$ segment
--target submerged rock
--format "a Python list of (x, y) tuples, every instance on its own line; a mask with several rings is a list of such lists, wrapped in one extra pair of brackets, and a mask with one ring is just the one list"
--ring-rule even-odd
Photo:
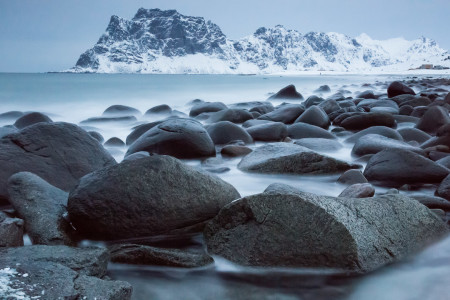
[(111, 115), (120, 116), (118, 115), (127, 116), (133, 115), (136, 116), (140, 116), (141, 114), (142, 113), (138, 110), (132, 107), (123, 105), (112, 105), (105, 110), (102, 115), (105, 116)]
[(167, 233), (176, 229), (183, 228), (203, 222), (215, 216), (220, 208), (239, 197), (239, 193), (229, 184), (216, 177), (189, 166), (172, 157), (155, 155), (147, 158), (123, 162), (117, 165), (94, 172), (82, 178), (76, 188), (69, 194), (68, 209), (70, 219), (77, 231), (86, 238), (102, 240), (108, 240), (150, 236)]
[(403, 258), (427, 245), (447, 233), (446, 225), (428, 209), (415, 200), (399, 195), (390, 195), (359, 199), (329, 197), (294, 191), (289, 193), (274, 191), (246, 197), (232, 202), (221, 210), (217, 216), (207, 224), (204, 233), (209, 252), (223, 257), (239, 264), (255, 266), (308, 267), (324, 267), (359, 272), (366, 272), (374, 270), (384, 265)]
[(0, 201), (7, 198), (7, 182), (10, 176), (18, 172), (25, 171), (31, 172), (37, 175), (54, 186), (65, 191), (72, 189), (78, 182), (79, 178), (93, 171), (116, 163), (112, 157), (98, 142), (85, 131), (76, 125), (67, 123), (38, 123), (23, 129), (17, 133), (6, 136), (0, 139), (0, 178)]
[(296, 90), (295, 86), (291, 84), (285, 87), (280, 90), (275, 94), (269, 97), (269, 99), (295, 99), (302, 100), (303, 98), (303, 96), (299, 93)]
[(54, 122), (46, 115), (38, 112), (33, 112), (24, 115), (17, 119), (13, 126), (17, 127), (18, 129), (22, 129), (28, 126), (38, 123), (50, 123)]
[(419, 147), (415, 147), (405, 142), (389, 138), (381, 135), (375, 134), (367, 134), (358, 139), (354, 146), (352, 150), (352, 154), (357, 156), (361, 156), (369, 154), (374, 154), (387, 149), (402, 149), (411, 151), (419, 154), (424, 155), (424, 151)]
[(294, 142), (294, 144), (302, 146), (310, 149), (315, 151), (324, 152), (334, 152), (342, 148), (342, 144), (335, 140), (322, 138), (303, 138)]
[(351, 165), (343, 161), (322, 155), (307, 148), (293, 144), (283, 143), (275, 143), (261, 146), (256, 149), (242, 159), (238, 166), (239, 170), (250, 172), (281, 174), (326, 174), (342, 172), (350, 169), (360, 167), (356, 165)]
[(69, 223), (63, 218), (67, 211), (67, 205), (68, 193), (65, 192), (51, 185), (37, 175), (27, 172), (21, 172), (13, 175), (8, 182), (8, 186), (9, 200), (19, 216), (25, 221), (25, 228), (33, 244), (54, 245), (73, 245), (75, 244), (70, 235), (71, 228)]
[(215, 149), (214, 144), (208, 133), (200, 123), (194, 120), (186, 119), (170, 119), (159, 124), (153, 127), (140, 136), (128, 149), (126, 156), (139, 151), (146, 151), (150, 153), (169, 155), (179, 158), (195, 158), (211, 156), (215, 156)]
[(191, 117), (195, 117), (203, 113), (208, 112), (215, 112), (223, 110), (228, 108), (224, 103), (220, 102), (202, 102), (204, 103), (199, 103), (194, 105), (191, 109), (189, 115)]
[(109, 248), (112, 262), (131, 264), (165, 266), (171, 267), (192, 268), (205, 266), (213, 263), (214, 261), (211, 257), (204, 252), (191, 252), (183, 250), (173, 249), (163, 249), (144, 245), (128, 244), (124, 244), (122, 245), (115, 245)]

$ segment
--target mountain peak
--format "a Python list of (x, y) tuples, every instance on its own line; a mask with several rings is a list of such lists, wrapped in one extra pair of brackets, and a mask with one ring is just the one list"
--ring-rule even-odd
[(258, 28), (254, 34), (236, 41), (229, 40), (216, 24), (203, 18), (183, 15), (175, 10), (150, 9), (140, 8), (131, 21), (113, 15), (106, 30), (95, 46), (81, 55), (72, 71), (77, 72), (100, 72), (109, 73), (122, 72), (133, 73), (137, 72), (146, 73), (254, 73), (295, 72), (308, 70), (355, 71), (365, 71), (384, 68), (399, 68), (403, 70), (419, 66), (425, 62), (435, 64), (450, 65), (450, 61), (443, 61), (444, 54), (449, 54), (430, 39), (422, 38), (411, 41), (399, 38), (382, 41), (372, 39), (365, 33), (355, 39), (340, 33), (311, 32), (303, 34), (296, 30), (287, 29), (282, 25)]

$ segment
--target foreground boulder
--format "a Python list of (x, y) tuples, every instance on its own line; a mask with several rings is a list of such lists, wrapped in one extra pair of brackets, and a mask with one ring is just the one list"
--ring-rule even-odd
[(32, 172), (51, 184), (65, 191), (72, 189), (81, 177), (93, 171), (116, 163), (110, 154), (91, 136), (85, 131), (76, 125), (67, 123), (39, 123), (28, 127), (19, 132), (3, 137), (0, 141), (0, 203), (8, 198), (7, 193), (7, 182), (10, 176), (18, 172), (25, 171)]
[(21, 172), (12, 176), (8, 182), (8, 186), (9, 200), (19, 216), (25, 221), (25, 228), (33, 244), (56, 245), (75, 245), (70, 236), (70, 224), (65, 220), (63, 216), (67, 211), (66, 207), (67, 203), (68, 193), (65, 192), (49, 184), (38, 176), (28, 172)]
[(415, 184), (438, 183), (442, 181), (449, 173), (450, 170), (421, 155), (404, 149), (390, 149), (388, 150), (384, 150), (372, 156), (368, 162), (363, 174), (370, 181), (374, 181), (382, 183), (389, 186), (400, 186), (404, 184)]
[(22, 299), (109, 299), (113, 300), (130, 299), (132, 290), (131, 286), (127, 282), (105, 280), (99, 279), (105, 276), (109, 256), (107, 250), (96, 248), (72, 248), (64, 246), (26, 246), (24, 247), (0, 249), (0, 268), (2, 272), (3, 296), (7, 299), (15, 299), (19, 291)]
[(208, 133), (199, 122), (187, 119), (169, 119), (153, 127), (140, 136), (129, 148), (126, 155), (141, 151), (145, 151), (158, 154), (169, 155), (179, 158), (195, 158), (211, 156), (215, 156), (215, 149), (214, 144)]
[(70, 219), (77, 231), (86, 238), (102, 240), (122, 239), (127, 238), (149, 236), (167, 233), (173, 230), (190, 226), (203, 222), (214, 217), (221, 208), (233, 200), (239, 198), (239, 193), (229, 184), (216, 177), (200, 171), (182, 163), (177, 159), (167, 156), (154, 155), (150, 157), (129, 161), (94, 172), (82, 178), (78, 186), (69, 194), (68, 209)]
[(324, 267), (359, 272), (371, 271), (413, 253), (429, 243), (444, 235), (447, 231), (445, 224), (427, 208), (416, 201), (400, 195), (392, 195), (358, 199), (329, 197), (294, 191), (284, 192), (274, 191), (246, 197), (235, 201), (223, 208), (216, 217), (207, 224), (204, 233), (209, 252), (223, 257), (239, 264), (254, 266), (306, 267)]
[(250, 172), (281, 174), (327, 174), (343, 172), (349, 169), (358, 168), (358, 165), (351, 165), (343, 161), (322, 155), (307, 148), (293, 144), (283, 143), (275, 143), (261, 146), (243, 158), (238, 165), (239, 170)]

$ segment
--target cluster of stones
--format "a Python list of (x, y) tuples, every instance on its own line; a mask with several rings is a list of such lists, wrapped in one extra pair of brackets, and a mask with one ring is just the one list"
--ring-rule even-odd
[[(197, 267), (212, 264), (214, 260), (205, 252), (156, 247), (138, 243), (125, 243), (120, 240), (165, 236), (204, 235), (207, 251), (243, 265), (297, 267), (324, 267), (363, 274), (400, 259), (444, 235), (448, 230), (443, 218), (450, 209), (450, 93), (427, 82), (419, 95), (401, 82), (393, 82), (387, 88), (387, 94), (377, 95), (370, 91), (361, 92), (356, 98), (346, 97), (344, 89), (326, 98), (312, 96), (306, 99), (291, 85), (271, 96), (267, 101), (239, 103), (228, 106), (219, 102), (192, 101), (189, 116), (163, 105), (151, 108), (144, 115), (166, 117), (162, 121), (137, 125), (124, 141), (114, 137), (105, 142), (101, 134), (70, 123), (55, 122), (41, 113), (8, 112), (0, 115), (16, 122), (0, 129), (0, 204), (6, 205), (0, 216), (0, 269), (14, 268), (17, 274), (30, 274), (9, 279), (31, 297), (44, 294), (49, 298), (73, 298), (130, 299), (132, 288), (128, 283), (110, 280), (105, 274), (108, 261), (132, 264), (146, 264), (179, 267)], [(242, 156), (237, 168), (244, 172), (306, 175), (341, 174), (338, 180), (345, 188), (337, 198), (306, 193), (286, 185), (274, 184), (259, 194), (242, 198), (235, 188), (212, 173), (228, 171), (219, 161)], [(110, 122), (135, 122), (142, 112), (128, 106), (116, 105), (107, 109), (102, 116), (83, 121), (80, 125)], [(353, 146), (352, 153), (365, 167), (336, 159), (325, 154), (344, 147), (338, 138)], [(398, 191), (423, 185), (436, 185), (436, 196), (404, 196)], [(84, 248), (76, 246), (84, 239), (110, 241), (109, 248)], [(104, 147), (125, 147), (129, 147), (122, 162), (118, 164)], [(203, 159), (202, 169), (190, 166), (179, 159)], [(376, 196), (373, 184), (395, 188)], [(402, 122), (415, 123), (413, 128), (395, 129)], [(23, 233), (28, 235), (33, 245), (23, 246)], [(317, 93), (329, 92), (329, 87), (323, 85)], [(289, 100), (274, 107), (272, 101)], [(256, 148), (255, 141), (265, 143)], [(219, 162), (210, 159), (216, 156)]]

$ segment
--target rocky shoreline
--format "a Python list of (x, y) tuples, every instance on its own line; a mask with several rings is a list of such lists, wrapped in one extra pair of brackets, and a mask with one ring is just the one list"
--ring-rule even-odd
[[(108, 263), (176, 268), (210, 268), (216, 259), (225, 259), (238, 265), (252, 267), (321, 270), (320, 279), (327, 271), (345, 278), (363, 275), (404, 259), (447, 235), (450, 222), (450, 79), (426, 79), (377, 83), (385, 88), (385, 93), (374, 93), (372, 84), (362, 85), (365, 91), (352, 96), (344, 89), (333, 91), (327, 86), (322, 86), (306, 100), (291, 84), (263, 101), (229, 104), (191, 100), (189, 115), (164, 104), (151, 108), (142, 115), (152, 122), (139, 123), (142, 113), (133, 107), (116, 105), (107, 108), (101, 116), (94, 116), (77, 124), (55, 122), (42, 112), (1, 112), (0, 118), (11, 124), (0, 128), (0, 294), (7, 298), (42, 299), (132, 299), (134, 289), (129, 283), (112, 279), (107, 272)], [(228, 173), (230, 160), (245, 174), (272, 174), (296, 176), (313, 176), (333, 175), (344, 188), (337, 197), (309, 193), (286, 184), (274, 183), (258, 194), (242, 196), (234, 186), (217, 176)], [(105, 140), (100, 132), (94, 130), (96, 124), (136, 124), (125, 140), (115, 137)], [(351, 147), (352, 162), (334, 156), (342, 147)], [(118, 164), (111, 154), (125, 151), (123, 160)], [(289, 281), (307, 281), (306, 276), (289, 275)], [(423, 186), (434, 191), (434, 195), (425, 195), (418, 192)], [(237, 292), (232, 299), (248, 299)], [(345, 293), (334, 291), (330, 295), (343, 297)], [(24, 233), (32, 244), (24, 246)]]

